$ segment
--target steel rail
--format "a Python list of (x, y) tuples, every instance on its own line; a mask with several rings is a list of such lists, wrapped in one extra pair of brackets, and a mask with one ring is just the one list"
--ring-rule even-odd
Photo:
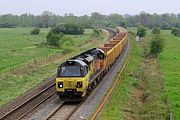
[(52, 87), (55, 86), (55, 83), (54, 83), (50, 85), (38, 93), (27, 100), (23, 102), (19, 105), (15, 107), (15, 108), (3, 115), (0, 119), (4, 119), (8, 116), (9, 116), (15, 111), (19, 109), (30, 102), (31, 101), (43, 93), (48, 90)]

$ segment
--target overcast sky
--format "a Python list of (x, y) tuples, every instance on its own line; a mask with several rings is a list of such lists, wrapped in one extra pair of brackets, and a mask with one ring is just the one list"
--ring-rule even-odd
[(159, 14), (166, 13), (180, 13), (180, 0), (0, 0), (0, 15), (10, 13), (19, 15), (23, 13), (31, 13), (36, 15), (40, 15), (43, 11), (50, 11), (56, 14), (63, 15), (66, 13), (72, 13), (79, 16), (86, 14), (89, 15), (93, 12), (98, 12), (102, 14), (106, 14), (114, 13), (123, 14), (127, 13), (132, 15), (137, 14), (138, 14), (142, 11), (144, 11), (148, 13), (161, 13)]

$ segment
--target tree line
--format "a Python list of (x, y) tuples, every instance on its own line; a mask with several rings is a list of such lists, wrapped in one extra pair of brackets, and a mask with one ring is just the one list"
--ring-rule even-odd
[(121, 26), (126, 28), (127, 27), (135, 27), (140, 23), (144, 26), (151, 29), (155, 26), (159, 27), (162, 29), (169, 29), (176, 28), (180, 29), (180, 13), (178, 14), (168, 14), (170, 13), (162, 14), (155, 14), (157, 13), (151, 14), (143, 12), (142, 12), (138, 15), (129, 15), (127, 14), (123, 15), (117, 14), (103, 15), (99, 13), (95, 12), (90, 15), (91, 16), (86, 15), (82, 16), (76, 16), (71, 13), (67, 14), (63, 16), (57, 15), (53, 13), (48, 11), (44, 11), (41, 15), (37, 15), (37, 16), (30, 14), (15, 15), (11, 14), (0, 15), (0, 28), (24, 27), (36, 27), (43, 28), (54, 27), (60, 24), (65, 23), (75, 23), (79, 24), (80, 23), (83, 28), (89, 28), (106, 27), (110, 27)]

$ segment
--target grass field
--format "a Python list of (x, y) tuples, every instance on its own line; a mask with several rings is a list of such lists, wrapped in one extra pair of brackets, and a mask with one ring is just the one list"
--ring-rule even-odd
[(164, 50), (160, 55), (160, 62), (162, 70), (164, 77), (164, 81), (166, 86), (167, 92), (169, 99), (170, 102), (172, 106), (175, 119), (175, 120), (179, 120), (180, 118), (180, 47), (180, 37), (171, 36), (170, 31), (163, 31), (162, 34), (164, 36), (165, 40), (165, 45)]
[[(4, 45), (4, 47), (1, 43), (1, 47), (0, 49), (4, 50), (4, 51), (0, 53), (1, 55), (1, 62), (6, 61), (4, 64), (5, 65), (1, 64), (1, 68), (6, 69), (4, 68), (13, 67), (10, 65), (15, 65), (19, 66), (20, 65), (24, 62), (26, 62), (32, 59), (37, 59), (35, 58), (46, 56), (49, 54), (53, 54), (54, 53), (58, 55), (50, 59), (49, 58), (42, 61), (38, 61), (35, 63), (31, 63), (21, 69), (18, 69), (14, 72), (9, 73), (5, 71), (4, 72), (3, 76), (0, 77), (0, 106), (3, 105), (9, 101), (23, 94), (27, 91), (31, 89), (38, 84), (42, 82), (42, 81), (55, 75), (57, 66), (63, 61), (81, 52), (90, 48), (95, 47), (104, 42), (108, 39), (108, 34), (104, 31), (103, 34), (100, 38), (96, 39), (92, 39), (91, 36), (92, 30), (90, 29), (85, 31), (84, 35), (70, 35), (70, 36), (74, 42), (75, 41), (73, 46), (70, 47), (74, 49), (74, 51), (68, 54), (64, 54), (58, 51), (62, 51), (62, 49), (58, 49), (47, 47), (38, 47), (33, 44), (38, 44), (45, 40), (45, 37), (48, 31), (48, 29), (44, 29), (40, 30), (42, 31), (40, 35), (35, 36), (31, 35), (29, 35), (31, 28), (19, 28), (15, 29), (0, 29), (1, 30), (0, 35), (4, 37), (0, 38), (0, 42), (1, 40)], [(9, 54), (13, 57), (7, 57), (6, 54)], [(12, 40), (13, 44), (9, 44)], [(10, 47), (5, 47), (5, 46), (9, 46)], [(16, 53), (16, 56), (13, 55)], [(25, 33), (25, 35), (22, 34)], [(16, 50), (11, 50), (14, 49)], [(12, 62), (13, 64), (10, 63)]]
[(29, 60), (48, 55), (49, 54), (55, 52), (53, 49), (45, 48), (40, 48), (35, 45), (38, 44), (45, 40), (45, 36), (46, 36), (49, 29), (41, 29), (41, 33), (38, 35), (30, 35), (30, 30), (31, 32), (32, 28), (15, 28), (17, 29), (11, 28), (6, 28), (2, 29), (1, 27), (0, 32), (0, 54), (0, 62), (4, 64), (0, 64), (0, 71), (5, 71), (6, 69), (14, 67), (19, 65), (20, 64), (24, 63)]
[[(46, 40), (46, 36), (49, 29), (41, 29), (41, 31), (39, 35), (30, 35), (30, 30), (31, 32), (32, 28), (15, 28), (17, 29), (11, 28), (7, 28), (3, 29), (0, 29), (0, 53), (0, 62), (4, 64), (0, 64), (0, 71), (1, 73), (11, 68), (15, 68), (19, 65), (28, 61), (39, 58), (47, 56), (47, 55), (55, 53), (61, 51), (60, 49), (54, 49), (46, 47), (38, 47), (37, 45)], [(91, 36), (92, 30), (86, 30), (84, 35), (73, 35), (69, 36), (72, 37), (74, 41), (76, 41), (73, 47), (79, 47), (85, 43), (87, 43)]]

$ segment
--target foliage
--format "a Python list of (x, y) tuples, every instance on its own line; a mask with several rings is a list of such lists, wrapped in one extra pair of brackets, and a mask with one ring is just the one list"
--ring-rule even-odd
[(60, 45), (60, 41), (62, 37), (63, 39), (64, 34), (61, 33), (57, 34), (56, 34), (51, 31), (50, 31), (46, 37), (47, 39), (47, 44), (50, 45), (57, 47), (61, 46)]
[(101, 36), (102, 30), (100, 29), (94, 29), (92, 34), (91, 37), (93, 38), (97, 38)]
[(84, 33), (84, 29), (80, 24), (74, 23), (64, 23), (66, 24), (61, 24), (55, 27), (51, 30), (52, 32), (57, 34), (62, 33), (66, 34), (75, 35), (83, 34)]
[(169, 31), (172, 27), (176, 27), (180, 29), (179, 21), (180, 17), (180, 15), (178, 14), (168, 14), (170, 13), (162, 14), (151, 14), (143, 12), (137, 15), (129, 15), (127, 14), (123, 15), (117, 14), (103, 15), (99, 13), (95, 12), (93, 13), (89, 16), (85, 15), (81, 16), (74, 16), (72, 13), (66, 14), (63, 16), (57, 15), (53, 13), (48, 11), (44, 11), (41, 15), (36, 16), (31, 14), (14, 15), (10, 14), (0, 15), (0, 27), (6, 27), (10, 25), (20, 27), (39, 27), (41, 28), (54, 27), (59, 24), (64, 23), (81, 23), (82, 27), (85, 28), (107, 27), (114, 27), (118, 26), (129, 27), (136, 27), (137, 24), (140, 23), (144, 26), (150, 28), (150, 29), (154, 27), (154, 26), (158, 26), (162, 29), (169, 29)]
[(161, 27), (162, 30), (169, 30), (173, 27), (167, 22), (162, 22)]
[(0, 24), (0, 28), (15, 28), (16, 26), (16, 25), (8, 23), (2, 23), (4, 24)]
[(152, 34), (153, 34), (157, 35), (161, 33), (160, 28), (158, 27), (154, 27), (152, 30)]
[(141, 37), (140, 38), (145, 36), (146, 34), (147, 29), (142, 25), (140, 23), (137, 28), (137, 36)]
[(124, 20), (123, 22), (121, 22), (120, 26), (124, 28), (127, 28), (127, 24)]
[(31, 30), (30, 34), (32, 35), (36, 35), (40, 33), (40, 29), (38, 28), (34, 28), (36, 29)]
[(157, 55), (161, 52), (162, 52), (164, 46), (164, 42), (162, 41), (164, 41), (162, 37), (159, 35), (155, 35), (152, 39), (150, 47), (150, 50), (151, 54)]
[(180, 29), (176, 28), (174, 28), (171, 30), (171, 34), (175, 35), (176, 36), (180, 36)]
[(75, 52), (77, 49), (73, 47), (68, 46), (64, 46), (63, 49), (62, 53), (63, 55), (68, 54), (72, 52)]

